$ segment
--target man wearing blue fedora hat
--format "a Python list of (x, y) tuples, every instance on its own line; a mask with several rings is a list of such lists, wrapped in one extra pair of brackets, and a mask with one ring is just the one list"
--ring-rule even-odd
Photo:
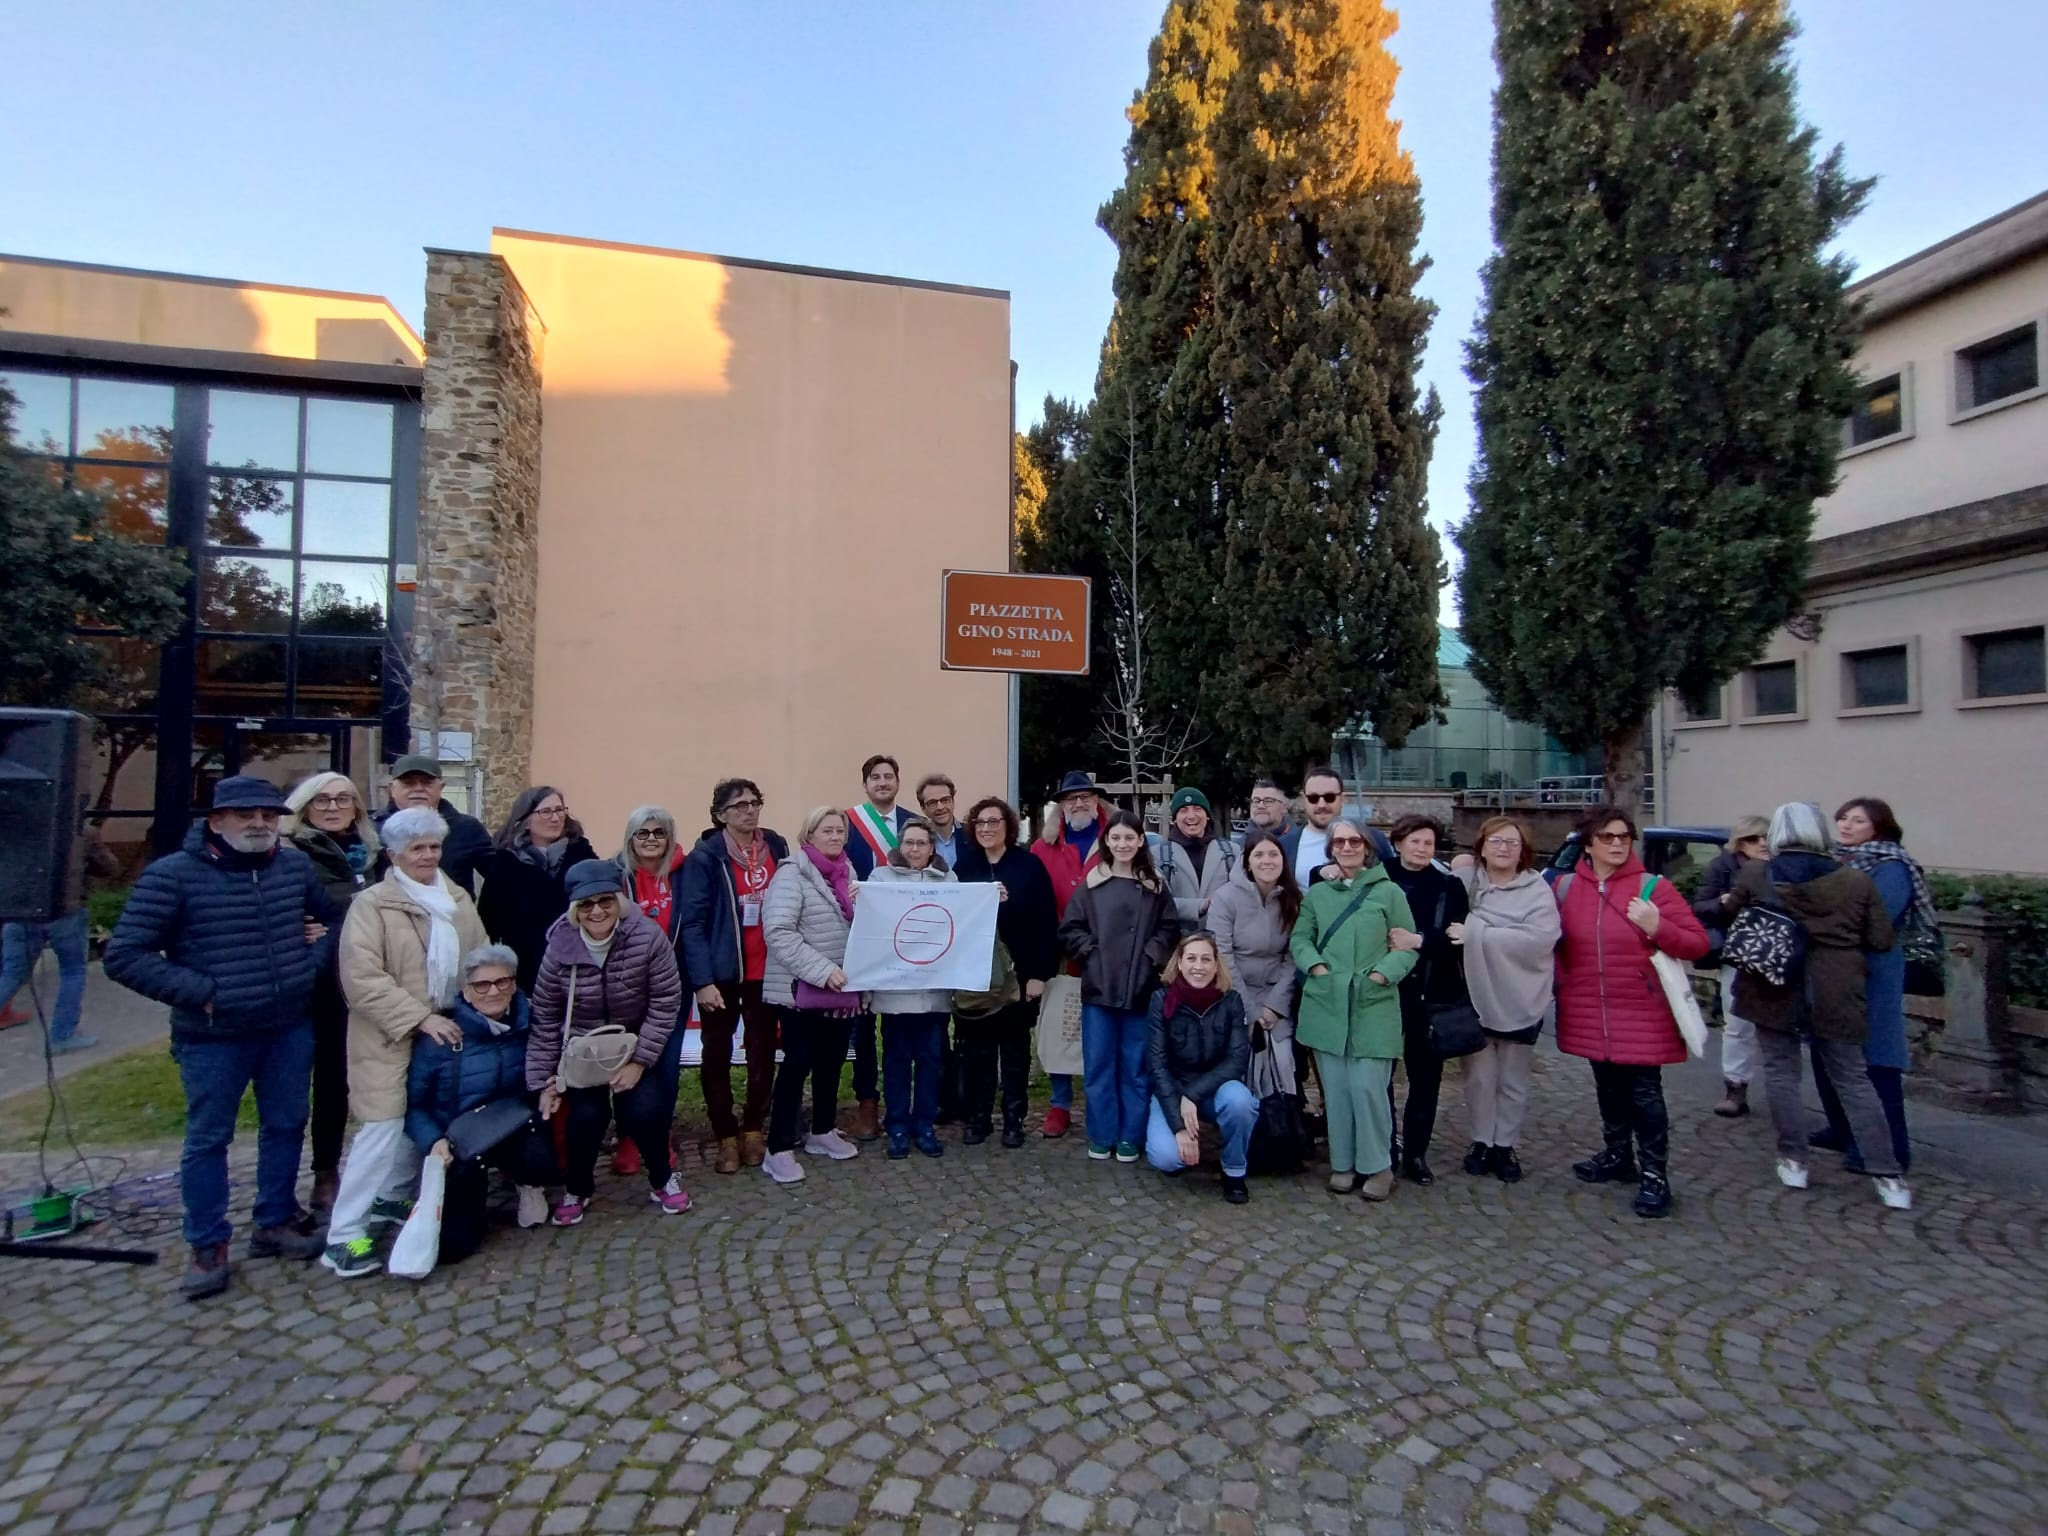
[(171, 1039), (189, 1109), (181, 1171), (185, 1235), (193, 1256), (182, 1290), (193, 1299), (217, 1295), (230, 1284), (227, 1153), (243, 1095), (254, 1086), (259, 1123), (257, 1189), (248, 1255), (311, 1259), (323, 1249), (322, 1233), (299, 1229), (296, 1187), (306, 1128), (313, 1046), (307, 1004), (342, 915), (307, 855), (278, 836), (284, 800), (274, 785), (258, 777), (237, 775), (218, 783), (208, 817), (194, 825), (182, 849), (152, 863), (137, 882), (105, 950), (104, 967), (109, 978), (171, 1008)]

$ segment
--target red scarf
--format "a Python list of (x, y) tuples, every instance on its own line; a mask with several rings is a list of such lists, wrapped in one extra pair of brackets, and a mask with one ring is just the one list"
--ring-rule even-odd
[(1169, 1018), (1184, 1005), (1199, 1013), (1205, 1013), (1222, 999), (1223, 990), (1214, 984), (1201, 988), (1190, 987), (1184, 979), (1177, 977), (1169, 986), (1163, 1009), (1163, 1017)]
[(667, 871), (653, 874), (635, 860), (632, 873), (632, 897), (644, 914), (659, 924), (665, 934), (673, 937), (675, 913), (675, 883), (673, 877), (684, 856), (682, 850), (677, 850)]

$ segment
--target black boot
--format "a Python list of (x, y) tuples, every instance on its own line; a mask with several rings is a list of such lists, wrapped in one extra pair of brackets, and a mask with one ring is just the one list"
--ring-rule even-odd
[(1473, 1142), (1463, 1160), (1463, 1168), (1465, 1173), (1472, 1176), (1481, 1176), (1489, 1171), (1491, 1150), (1487, 1143)]
[(1634, 1183), (1638, 1178), (1636, 1163), (1631, 1151), (1631, 1135), (1628, 1125), (1610, 1123), (1603, 1126), (1604, 1150), (1573, 1165), (1573, 1172), (1581, 1181), (1597, 1184), (1613, 1182)]
[(1672, 1196), (1667, 1174), (1668, 1139), (1668, 1116), (1661, 1093), (1661, 1085), (1655, 1075), (1646, 1072), (1638, 1081), (1635, 1094), (1636, 1141), (1641, 1175), (1633, 1210), (1641, 1218), (1660, 1218), (1668, 1215), (1672, 1207)]

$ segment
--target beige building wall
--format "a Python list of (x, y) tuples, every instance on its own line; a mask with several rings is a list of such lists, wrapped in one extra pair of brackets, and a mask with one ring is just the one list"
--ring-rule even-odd
[(532, 774), (562, 788), (602, 854), (614, 853), (627, 812), (644, 801), (667, 804), (694, 838), (717, 777), (742, 773), (763, 785), (768, 824), (793, 835), (807, 806), (856, 800), (861, 760), (875, 751), (897, 755), (909, 780), (934, 767), (948, 771), (966, 799), (1007, 788), (1008, 680), (939, 670), (941, 570), (1008, 568), (1011, 416), (1007, 296), (796, 270), (499, 230), (492, 238), (546, 325)]
[(242, 353), (328, 362), (418, 367), (423, 359), (423, 344), (384, 298), (0, 255), (0, 329), (81, 341)]

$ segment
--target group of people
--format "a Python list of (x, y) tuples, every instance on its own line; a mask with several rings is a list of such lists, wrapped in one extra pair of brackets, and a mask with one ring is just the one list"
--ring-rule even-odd
[[(254, 1085), (260, 1126), (252, 1256), (314, 1257), (345, 1278), (379, 1269), (376, 1235), (406, 1220), (425, 1158), (444, 1168), (441, 1260), (459, 1260), (484, 1238), (492, 1170), (515, 1190), (519, 1226), (581, 1222), (608, 1134), (616, 1173), (644, 1176), (656, 1212), (691, 1208), (670, 1145), (687, 1023), (695, 1016), (717, 1173), (756, 1167), (780, 1185), (885, 1138), (888, 1157), (944, 1156), (938, 1126), (957, 1118), (964, 1143), (1024, 1144), (1033, 1031), (1048, 984), (1065, 974), (1080, 991), (1088, 1156), (1180, 1173), (1200, 1163), (1204, 1122), (1217, 1128), (1224, 1198), (1242, 1204), (1262, 1100), (1319, 1098), (1332, 1192), (1387, 1200), (1399, 1175), (1426, 1185), (1445, 1056), (1434, 1031), (1444, 1008), (1476, 1012), (1484, 1042), (1463, 1057), (1469, 1172), (1515, 1183), (1536, 1038), (1554, 1015), (1560, 1048), (1592, 1061), (1605, 1145), (1574, 1170), (1588, 1182), (1634, 1182), (1641, 1215), (1670, 1210), (1662, 1068), (1686, 1053), (1651, 966), (1654, 951), (1692, 961), (1745, 900), (1810, 911), (1816, 954), (1848, 945), (1883, 970), (1883, 909), (1864, 889), (1905, 859), (1888, 809), (1868, 800), (1843, 808), (1841, 863), (1802, 806), (1781, 808), (1762, 859), (1745, 833), (1693, 906), (1641, 867), (1630, 818), (1604, 806), (1586, 822), (1581, 868), (1551, 885), (1525, 826), (1498, 815), (1450, 867), (1438, 859), (1440, 828), (1411, 815), (1384, 834), (1341, 812), (1342, 780), (1327, 767), (1306, 776), (1298, 825), (1277, 782), (1252, 787), (1250, 825), (1233, 836), (1200, 790), (1180, 789), (1157, 836), (1073, 772), (1028, 841), (1016, 808), (992, 795), (958, 813), (952, 779), (927, 773), (903, 806), (899, 764), (883, 753), (862, 764), (862, 802), (809, 810), (792, 841), (765, 826), (759, 785), (735, 776), (713, 787), (709, 828), (688, 843), (665, 807), (635, 808), (612, 858), (600, 858), (556, 787), (523, 790), (495, 833), (443, 801), (441, 765), (418, 756), (394, 763), (388, 802), (373, 814), (345, 775), (315, 774), (286, 796), (258, 777), (225, 778), (183, 848), (145, 871), (105, 952), (109, 977), (166, 1003), (190, 1112), (183, 1164), (188, 1295), (216, 1295), (229, 1284), (226, 1154), (242, 1094)], [(988, 989), (860, 992), (848, 986), (845, 949), (864, 884), (979, 881), (999, 888)], [(1850, 988), (1846, 962), (1828, 961), (1828, 1006), (1757, 993), (1738, 977), (1731, 1014), (1796, 1042), (1764, 1050), (1773, 1112), (1797, 1110), (1797, 1038), (1810, 1033), (1836, 1144), (1903, 1199), (1903, 1159), (1882, 1136), (1885, 1040), (1857, 1075), (1850, 1015), (1880, 1007), (1884, 985)], [(1040, 1134), (1057, 1139), (1072, 1128), (1072, 1079), (1054, 1075)], [(295, 1197), (308, 1121), (314, 1174), (309, 1207)], [(841, 1130), (840, 1080), (851, 1054), (853, 1115)], [(1396, 1126), (1394, 1067), (1404, 1065), (1408, 1100)]]

